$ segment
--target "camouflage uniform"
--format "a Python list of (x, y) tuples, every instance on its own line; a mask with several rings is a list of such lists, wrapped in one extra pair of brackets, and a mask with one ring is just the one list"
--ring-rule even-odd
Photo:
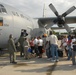
[(22, 57), (23, 56), (22, 53), (24, 53), (23, 47), (23, 43), (25, 39), (24, 36), (21, 36), (19, 39), (20, 47), (21, 51), (20, 49), (20, 56)]
[(29, 46), (29, 43), (27, 39), (25, 39), (24, 43), (23, 41), (24, 53), (24, 58), (27, 59), (29, 58), (29, 54), (28, 50)]
[(13, 39), (14, 38), (9, 38), (8, 43), (8, 48), (10, 56), (10, 63), (11, 63), (15, 62), (16, 58), (16, 50), (15, 43)]

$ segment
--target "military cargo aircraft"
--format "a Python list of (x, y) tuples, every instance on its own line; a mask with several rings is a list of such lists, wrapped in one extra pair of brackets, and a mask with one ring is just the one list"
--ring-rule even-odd
[(26, 31), (29, 35), (28, 37), (35, 36), (39, 36), (39, 35), (44, 33), (45, 32), (45, 28), (49, 28), (50, 27), (54, 25), (52, 24), (56, 24), (60, 27), (65, 27), (65, 29), (69, 32), (71, 31), (70, 27), (66, 24), (76, 23), (76, 17), (70, 16), (72, 17), (66, 17), (67, 15), (76, 9), (75, 6), (72, 7), (60, 16), (53, 5), (51, 3), (49, 6), (55, 14), (57, 17), (58, 18), (54, 17), (40, 18), (32, 18), (28, 16), (25, 14), (24, 14), (17, 9), (14, 8), (6, 4), (0, 3), (0, 48), (5, 48), (7, 46), (7, 42), (10, 34), (12, 34), (15, 39), (16, 42), (18, 40), (20, 36), (22, 31)]

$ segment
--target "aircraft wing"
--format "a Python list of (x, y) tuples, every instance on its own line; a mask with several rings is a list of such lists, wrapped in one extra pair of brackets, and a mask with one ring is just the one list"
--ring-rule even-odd
[[(44, 27), (47, 23), (47, 25), (51, 25), (55, 23), (54, 22), (56, 18), (57, 17), (53, 17), (49, 18), (51, 17), (47, 18), (48, 17), (44, 18), (38, 18), (38, 20), (39, 26), (43, 26)], [(68, 24), (76, 23), (76, 17), (72, 16), (73, 17), (65, 17), (65, 23)]]
[(39, 26), (43, 26), (43, 28), (46, 24), (49, 25), (50, 23), (50, 26), (52, 22), (53, 24), (53, 21), (57, 18), (55, 17), (50, 17), (52, 18), (49, 17), (47, 18), (38, 18), (38, 22)]
[(76, 23), (76, 16), (74, 17), (75, 16), (71, 17), (66, 17), (65, 20), (66, 24)]

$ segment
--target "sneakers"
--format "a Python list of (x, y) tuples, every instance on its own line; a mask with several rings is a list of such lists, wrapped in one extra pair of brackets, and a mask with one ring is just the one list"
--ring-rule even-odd
[(55, 62), (57, 60), (52, 60), (50, 61)]
[(53, 62), (58, 62), (60, 60), (58, 59), (54, 60), (50, 60)]
[(49, 60), (51, 60), (51, 58), (46, 59)]
[(58, 62), (60, 60), (58, 59), (55, 61)]

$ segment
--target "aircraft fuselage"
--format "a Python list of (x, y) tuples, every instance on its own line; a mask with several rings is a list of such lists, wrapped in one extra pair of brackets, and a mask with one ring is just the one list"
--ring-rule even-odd
[[(14, 38), (16, 38), (15, 42), (16, 41), (19, 39), (21, 32), (22, 29), (27, 30), (28, 34), (32, 35), (30, 32), (34, 29), (35, 29), (39, 28), (38, 23), (33, 19), (26, 15), (22, 15), (24, 14), (22, 13), (16, 9), (6, 5), (5, 4), (1, 4), (0, 7), (5, 8), (6, 11), (5, 12), (0, 9), (1, 10), (0, 15), (0, 48), (3, 48), (7, 46), (8, 39), (10, 34), (12, 34)], [(35, 35), (35, 32), (34, 33)]]

